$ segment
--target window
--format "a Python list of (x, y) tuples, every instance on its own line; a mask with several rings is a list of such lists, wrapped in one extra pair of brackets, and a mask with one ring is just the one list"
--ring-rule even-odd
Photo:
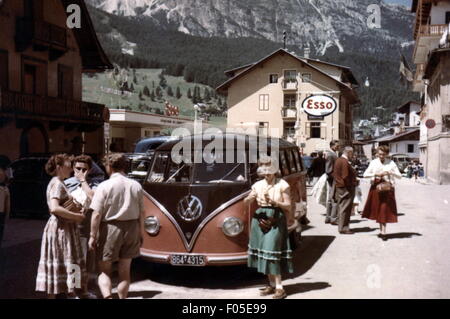
[(284, 126), (284, 134), (282, 134), (286, 137), (294, 137), (295, 135), (295, 122), (286, 122)]
[(407, 152), (409, 153), (413, 153), (415, 152), (414, 145), (415, 144), (408, 144), (407, 147)]
[(58, 97), (64, 99), (72, 99), (73, 97), (73, 72), (72, 68), (62, 65), (58, 65)]
[(278, 83), (278, 74), (270, 74), (269, 79), (269, 83), (271, 84)]
[(9, 81), (8, 76), (9, 72), (8, 67), (8, 53), (9, 52), (0, 50), (0, 87), (8, 89), (9, 85)]
[(310, 125), (310, 138), (321, 138), (321, 123), (319, 122), (311, 122)]
[(302, 82), (305, 83), (311, 83), (312, 77), (313, 76), (309, 73), (303, 73), (302, 76)]
[(258, 133), (258, 135), (267, 136), (268, 136), (269, 130), (269, 123), (267, 122), (259, 122)]
[(280, 165), (281, 165), (280, 169), (282, 173), (283, 176), (287, 176), (291, 173), (290, 172), (288, 164), (285, 153), (283, 150), (280, 150)]
[(294, 94), (286, 94), (288, 95), (284, 95), (284, 107), (286, 108), (290, 108), (295, 109), (296, 107), (296, 95)]
[(24, 67), (24, 93), (29, 94), (35, 95), (36, 93), (36, 72), (37, 74), (36, 66), (26, 64)]
[(294, 156), (291, 150), (287, 150), (288, 162), (289, 160), (290, 169), (291, 173), (296, 173), (297, 171), (297, 169)]
[(287, 82), (295, 82), (297, 77), (297, 71), (295, 70), (285, 70), (284, 73), (284, 80)]
[(298, 149), (294, 149), (293, 152), (297, 166), (298, 172), (304, 171), (303, 170), (302, 161), (300, 157), (300, 155)]
[(259, 110), (262, 111), (268, 111), (269, 109), (269, 95), (267, 94), (261, 94), (259, 97)]
[(450, 22), (450, 11), (447, 11), (445, 15), (445, 20), (446, 22), (444, 23), (448, 25)]

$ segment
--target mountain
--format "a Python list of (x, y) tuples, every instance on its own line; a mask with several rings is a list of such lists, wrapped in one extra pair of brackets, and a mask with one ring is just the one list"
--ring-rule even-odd
[[(336, 48), (339, 52), (352, 51), (358, 49), (375, 54), (382, 52), (386, 43), (390, 46), (410, 43), (412, 39), (411, 25), (414, 17), (402, 6), (388, 4), (380, 0), (243, 0), (86, 0), (95, 7), (112, 14), (131, 17), (150, 17), (156, 25), (164, 29), (175, 30), (191, 35), (205, 37), (222, 37), (233, 38), (250, 37), (270, 40), (276, 42), (283, 42), (283, 32), (287, 31), (287, 43), (304, 48), (309, 46), (313, 52), (323, 56), (330, 48)], [(367, 8), (375, 3), (381, 8), (381, 29), (368, 27), (368, 20), (371, 14)]]
[[(279, 0), (250, 0), (246, 1), (226, 0), (217, 1), (213, 0), (128, 0), (85, 0), (96, 6), (88, 6), (98, 37), (111, 60), (119, 65), (134, 68), (164, 68), (167, 75), (182, 76), (188, 82), (194, 82), (216, 87), (226, 79), (223, 71), (242, 65), (255, 62), (283, 46), (282, 39), (277, 41), (269, 40), (275, 31), (266, 32), (268, 38), (261, 36), (262, 27), (269, 24), (268, 19), (263, 19), (263, 11), (270, 17), (270, 5), (304, 2), (306, 8), (296, 15), (286, 11), (287, 18), (278, 15), (278, 26), (285, 25), (287, 21), (300, 21), (308, 19), (306, 4), (315, 4), (321, 1)], [(381, 10), (381, 29), (369, 29), (364, 21), (368, 17), (367, 4), (372, 1), (335, 0), (331, 3), (323, 2), (319, 8), (320, 12), (331, 12), (333, 19), (327, 19), (335, 32), (326, 32), (327, 27), (319, 23), (308, 27), (311, 32), (298, 40), (289, 33), (287, 49), (300, 56), (304, 55), (305, 43), (309, 43), (311, 50), (311, 57), (350, 67), (361, 85), (358, 91), (363, 106), (356, 109), (355, 118), (369, 118), (377, 112), (375, 108), (381, 105), (391, 111), (408, 100), (419, 98), (399, 83), (400, 52), (410, 59), (412, 53), (412, 31), (413, 17), (405, 7), (397, 5), (387, 5), (379, 1)], [(228, 4), (230, 30), (245, 30), (246, 21), (240, 21), (238, 14), (244, 6), (249, 10), (261, 13), (254, 14), (255, 18), (262, 19), (261, 25), (255, 26), (253, 36), (242, 37), (235, 33), (211, 31), (207, 34), (190, 31), (181, 32), (176, 21), (205, 21), (205, 16), (212, 17), (211, 11), (205, 3), (221, 5)], [(226, 14), (222, 11), (212, 23), (210, 31), (224, 23)], [(190, 12), (177, 19), (170, 18), (178, 12)], [(381, 115), (387, 122), (391, 115), (388, 111)], [(370, 82), (370, 87), (363, 86), (367, 77)], [(262, 3), (268, 4), (267, 8), (263, 9)], [(345, 6), (337, 8), (337, 4)], [(174, 9), (168, 9), (175, 5)], [(185, 26), (190, 24), (183, 22)], [(313, 40), (317, 36), (319, 40)]]

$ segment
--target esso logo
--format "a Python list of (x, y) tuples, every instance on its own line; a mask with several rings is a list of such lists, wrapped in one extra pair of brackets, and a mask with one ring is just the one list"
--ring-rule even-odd
[(329, 115), (333, 113), (337, 108), (337, 103), (332, 97), (324, 95), (315, 95), (307, 98), (303, 101), (302, 107), (306, 113), (312, 116), (320, 116), (320, 117)]

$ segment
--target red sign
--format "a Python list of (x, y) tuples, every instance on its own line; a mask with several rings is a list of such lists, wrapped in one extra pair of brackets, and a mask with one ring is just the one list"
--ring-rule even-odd
[(306, 113), (312, 116), (326, 116), (332, 114), (337, 108), (337, 103), (332, 97), (324, 95), (315, 95), (307, 98), (303, 101), (302, 107)]
[(432, 119), (430, 119), (426, 121), (425, 124), (428, 129), (432, 129), (436, 126), (436, 122)]

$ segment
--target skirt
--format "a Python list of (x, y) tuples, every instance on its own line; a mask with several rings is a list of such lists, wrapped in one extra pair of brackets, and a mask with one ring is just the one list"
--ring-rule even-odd
[(77, 224), (52, 215), (49, 220), (44, 230), (41, 246), (41, 252), (36, 281), (36, 291), (57, 295), (58, 294), (71, 294), (78, 290), (84, 290), (87, 282), (87, 275), (84, 256), (82, 248)]
[[(248, 267), (252, 268), (256, 268), (258, 272), (268, 275), (280, 275), (283, 273), (293, 273), (293, 269), (292, 252), (289, 240), (286, 218), (283, 212), (280, 208), (269, 208), (259, 208), (252, 219), (248, 253)], [(264, 233), (259, 226), (258, 218), (264, 218), (264, 216), (276, 218), (276, 223), (269, 232)]]
[(372, 184), (368, 196), (363, 212), (362, 217), (377, 221), (379, 223), (398, 223), (397, 214), (397, 206), (395, 198), (395, 191), (394, 187), (391, 191), (380, 194), (376, 189), (376, 184)]

